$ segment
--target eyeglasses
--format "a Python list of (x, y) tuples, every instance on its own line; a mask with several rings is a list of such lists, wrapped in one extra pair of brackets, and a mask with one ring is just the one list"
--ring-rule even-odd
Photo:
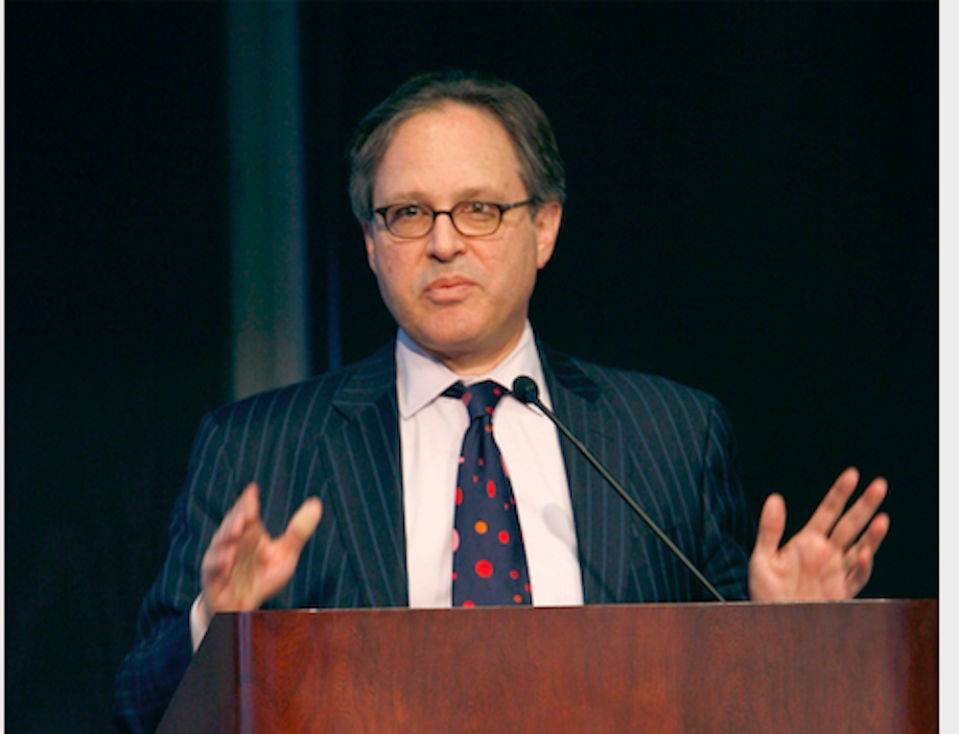
[(536, 200), (531, 198), (525, 201), (509, 204), (475, 201), (464, 201), (457, 204), (449, 211), (435, 211), (426, 205), (418, 204), (397, 204), (375, 209), (374, 213), (382, 216), (387, 229), (395, 237), (403, 239), (412, 239), (422, 237), (430, 233), (438, 215), (444, 214), (449, 216), (455, 229), (461, 234), (468, 237), (483, 236), (493, 234), (499, 227), (504, 213), (512, 209), (532, 204)]

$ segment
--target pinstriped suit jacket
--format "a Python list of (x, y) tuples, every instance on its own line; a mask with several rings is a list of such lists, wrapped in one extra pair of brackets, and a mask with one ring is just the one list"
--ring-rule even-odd
[[(215, 529), (244, 486), (252, 480), (260, 483), (262, 518), (267, 529), (276, 536), (305, 497), (318, 494), (324, 504), (324, 515), (314, 538), (307, 544), (291, 582), (269, 608), (403, 606), (408, 604), (394, 343), (363, 361), (304, 383), (257, 395), (205, 416), (195, 442), (186, 484), (175, 506), (170, 525), (170, 551), (160, 575), (144, 601), (138, 622), (137, 645), (118, 671), (115, 711), (119, 731), (153, 731), (192, 657), (187, 612), (199, 592), (199, 563)], [(753, 534), (734, 464), (733, 436), (725, 412), (714, 398), (661, 378), (598, 366), (539, 347), (555, 412), (583, 440), (651, 516), (727, 598), (746, 598), (746, 567)], [(704, 599), (699, 585), (565, 438), (562, 443), (573, 507), (586, 603), (669, 602)]]

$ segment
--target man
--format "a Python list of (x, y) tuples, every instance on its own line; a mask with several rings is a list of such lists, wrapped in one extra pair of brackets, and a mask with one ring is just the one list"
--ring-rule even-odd
[[(472, 479), (508, 485), (502, 504), (519, 528), (497, 534), (517, 555), (523, 576), (514, 601), (542, 605), (705, 599), (703, 590), (538, 410), (510, 397), (507, 389), (520, 374), (534, 378), (546, 403), (599, 455), (635, 498), (726, 597), (762, 600), (835, 599), (854, 597), (868, 580), (874, 555), (888, 528), (888, 516), (875, 514), (887, 487), (877, 478), (847, 512), (842, 512), (859, 479), (854, 469), (843, 472), (807, 526), (781, 549), (786, 506), (775, 494), (764, 505), (754, 549), (735, 467), (731, 430), (722, 407), (711, 397), (660, 378), (599, 367), (552, 351), (536, 341), (526, 315), (536, 276), (552, 255), (562, 216), (565, 175), (546, 116), (524, 92), (502, 81), (453, 74), (416, 77), (405, 84), (361, 122), (352, 150), (351, 198), (382, 297), (399, 325), (398, 339), (365, 361), (304, 383), (250, 398), (205, 417), (195, 443), (188, 480), (172, 515), (170, 556), (141, 610), (137, 645), (119, 671), (116, 701), (119, 728), (139, 732), (154, 729), (214, 614), (262, 607), (445, 606), (474, 603), (460, 591), (485, 573), (455, 566), (471, 542), (459, 521), (468, 443), (475, 426), (485, 425), (496, 447)], [(468, 407), (488, 380), (498, 397), (477, 420)]]

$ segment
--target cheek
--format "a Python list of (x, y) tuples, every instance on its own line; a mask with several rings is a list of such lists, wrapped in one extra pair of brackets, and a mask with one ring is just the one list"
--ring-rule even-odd
[(539, 266), (536, 248), (533, 243), (523, 243), (523, 246), (511, 250), (508, 266), (502, 268), (513, 287), (520, 287), (526, 284), (530, 279), (535, 279)]
[(393, 253), (387, 253), (379, 249), (375, 254), (374, 261), (372, 265), (375, 274), (379, 282), (382, 291), (397, 294), (404, 293), (409, 290), (413, 277), (412, 269), (408, 259)]

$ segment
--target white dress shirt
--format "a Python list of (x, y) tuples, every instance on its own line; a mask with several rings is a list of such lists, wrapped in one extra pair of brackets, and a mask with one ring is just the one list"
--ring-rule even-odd
[[(516, 376), (527, 375), (536, 381), (544, 404), (552, 408), (531, 326), (527, 321), (522, 337), (513, 351), (488, 374), (463, 378), (417, 347), (401, 329), (398, 335), (396, 354), (404, 506), (410, 607), (417, 608), (440, 608), (452, 605), (452, 533), (454, 522), (456, 481), (463, 438), (469, 425), (468, 413), (460, 400), (443, 397), (441, 393), (461, 379), (467, 385), (491, 379), (510, 389)], [(492, 418), (493, 434), (510, 474), (528, 564), (534, 606), (566, 606), (583, 604), (583, 591), (571, 501), (557, 429), (539, 410), (507, 395), (497, 405)]]

